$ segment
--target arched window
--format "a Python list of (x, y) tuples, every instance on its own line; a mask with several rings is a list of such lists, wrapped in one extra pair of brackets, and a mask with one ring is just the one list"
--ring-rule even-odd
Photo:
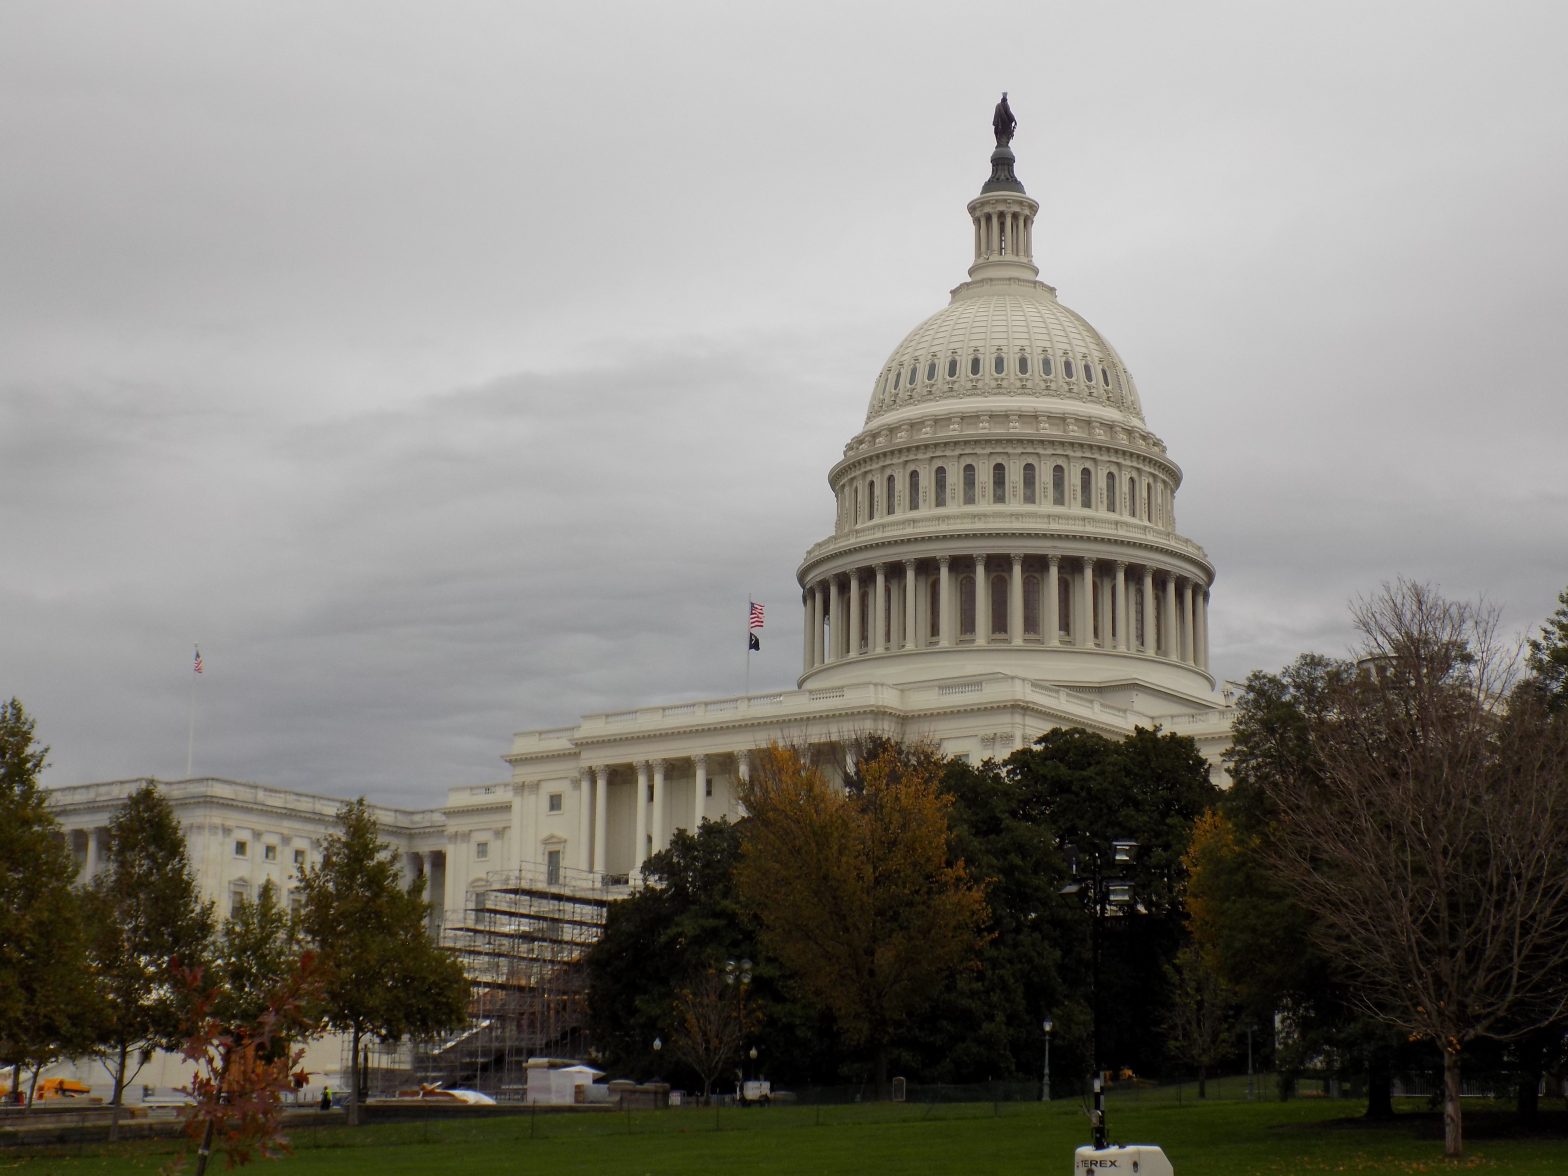
[(934, 576), (928, 582), (928, 637), (933, 640), (940, 638), (940, 618), (941, 614), (940, 579)]
[(1017, 366), (1018, 374), (1026, 376), (1029, 374), (1029, 356), (1025, 353), (1020, 353), (1017, 359)]
[(902, 368), (894, 372), (893, 379), (893, 388), (896, 392), (900, 388), (902, 377)]
[(896, 479), (894, 474), (888, 474), (886, 480), (886, 496), (884, 502), (884, 512), (889, 515), (896, 513), (895, 509), (896, 497)]
[(1086, 467), (1081, 470), (1080, 477), (1080, 505), (1082, 509), (1094, 509), (1094, 491), (1092, 471)]
[(999, 353), (995, 355), (993, 363), (994, 373), (997, 375), (1004, 375), (1006, 366), (1005, 357)]
[(974, 575), (961, 575), (959, 579), (959, 608), (958, 633), (960, 637), (974, 638), (975, 633), (975, 615), (976, 611), (975, 580)]
[(918, 367), (918, 362), (912, 362), (908, 375), (908, 384), (912, 389), (917, 381)]
[(1025, 637), (1039, 638), (1041, 634), (1041, 582), (1039, 576), (1031, 574), (1023, 577), (1023, 631)]
[(958, 360), (956, 356), (953, 356), (948, 359), (947, 368), (947, 378), (950, 379), (956, 378), (958, 371)]
[(1056, 506), (1066, 506), (1065, 477), (1065, 468), (1060, 464), (1053, 466), (1052, 475), (1052, 504)]
[(1102, 382), (1105, 387), (1109, 388), (1111, 383), (1109, 373), (1106, 367), (1102, 365), (1100, 369)]
[(854, 515), (854, 523), (860, 522), (860, 493), (858, 483), (854, 489), (853, 497)]
[(867, 514), (867, 521), (874, 520), (876, 516), (876, 484), (874, 479), (867, 482), (866, 492)]
[(963, 467), (962, 476), (962, 504), (967, 505), (973, 505), (976, 501), (976, 470), (974, 465), (968, 463)]
[(908, 489), (907, 510), (918, 510), (920, 503), (920, 476), (918, 470), (910, 470), (908, 477)]
[(1002, 574), (993, 574), (990, 578), (990, 628), (992, 636), (1009, 636), (1009, 576)]
[(1005, 463), (994, 463), (992, 471), (991, 499), (993, 503), (1001, 504), (1007, 502), (1007, 473)]
[(978, 376), (981, 374), (981, 366), (982, 362), (978, 353), (971, 356), (970, 367), (970, 376)]
[(1049, 377), (1053, 376), (1053, 361), (1049, 355), (1042, 354), (1041, 359), (1041, 372), (1042, 376)]
[(1074, 378), (1074, 368), (1073, 361), (1069, 358), (1064, 358), (1063, 365), (1064, 377), (1070, 380)]
[(928, 363), (926, 371), (926, 382), (932, 382), (936, 379), (937, 365), (935, 359), (931, 359)]
[(1106, 472), (1106, 510), (1112, 513), (1118, 513), (1116, 475), (1112, 472)]
[(1136, 518), (1138, 513), (1138, 493), (1137, 480), (1135, 476), (1129, 475), (1127, 482), (1127, 496), (1129, 513)]
[(1144, 509), (1143, 516), (1146, 521), (1153, 521), (1151, 510), (1151, 486), (1146, 481), (1144, 491)]
[(1024, 463), (1022, 479), (1023, 484), (1022, 491), (1023, 503), (1028, 504), (1035, 504), (1037, 500), (1036, 469), (1034, 463)]
[(945, 467), (938, 466), (935, 471), (934, 497), (933, 506), (938, 507), (943, 507), (947, 505), (947, 477)]

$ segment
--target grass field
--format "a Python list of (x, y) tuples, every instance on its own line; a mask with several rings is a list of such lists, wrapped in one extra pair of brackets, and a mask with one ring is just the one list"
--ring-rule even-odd
[[(693, 1109), (595, 1115), (541, 1114), (368, 1126), (357, 1131), (336, 1127), (301, 1130), (294, 1136), (295, 1156), (259, 1170), (285, 1176), (461, 1176), (534, 1171), (559, 1176), (689, 1176), (694, 1173), (743, 1173), (747, 1176), (878, 1176), (882, 1174), (936, 1173), (1033, 1176), (1071, 1172), (1073, 1149), (1087, 1141), (1086, 1121), (1076, 1103), (1001, 1103), (925, 1106), (881, 1104), (712, 1111)], [(1113, 1141), (1158, 1143), (1167, 1151), (1179, 1176), (1279, 1176), (1321, 1173), (1411, 1173), (1474, 1170), (1532, 1176), (1568, 1174), (1568, 1138), (1477, 1138), (1460, 1164), (1444, 1162), (1433, 1117), (1412, 1113), (1389, 1125), (1358, 1122), (1360, 1103), (1302, 1099), (1294, 1102), (1151, 1103), (1116, 1107), (1110, 1122)], [(173, 1157), (173, 1143), (91, 1146), (47, 1157), (0, 1151), (0, 1170), (66, 1176), (103, 1173), (155, 1173)], [(1471, 1113), (1481, 1131), (1488, 1125), (1485, 1115)], [(1560, 1112), (1547, 1121), (1562, 1132)]]

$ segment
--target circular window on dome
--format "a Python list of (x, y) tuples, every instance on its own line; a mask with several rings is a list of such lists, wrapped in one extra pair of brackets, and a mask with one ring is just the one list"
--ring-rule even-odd
[(893, 388), (896, 392), (901, 386), (902, 370), (900, 369), (894, 373), (893, 380)]
[(976, 354), (971, 357), (970, 366), (970, 376), (977, 376), (981, 374), (981, 360), (980, 355)]
[(1046, 377), (1052, 376), (1053, 372), (1053, 363), (1050, 356), (1042, 354), (1041, 361), (1041, 374)]
[(950, 379), (956, 378), (958, 371), (958, 360), (956, 356), (948, 358), (947, 369), (947, 378)]
[(995, 375), (1004, 375), (1006, 366), (1005, 357), (999, 353), (994, 357), (993, 366)]
[(1019, 374), (1026, 376), (1029, 374), (1029, 359), (1027, 354), (1020, 353), (1017, 362), (1017, 369)]
[(926, 382), (934, 382), (936, 378), (937, 366), (936, 361), (934, 359), (928, 362), (926, 373)]
[[(1063, 359), (1063, 370), (1065, 378), (1070, 379), (1074, 379), (1074, 367), (1072, 359)], [(897, 387), (896, 378), (895, 380), (895, 388)]]

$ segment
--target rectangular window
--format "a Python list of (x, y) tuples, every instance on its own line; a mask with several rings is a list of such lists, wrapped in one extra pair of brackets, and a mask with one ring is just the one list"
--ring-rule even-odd
[(263, 848), (263, 852), (264, 860), (270, 862), (276, 861), (278, 856), (277, 851), (277, 846), (272, 844), (266, 844)]
[(974, 505), (976, 501), (976, 471), (974, 465), (966, 464), (962, 470), (962, 505)]
[(293, 861), (296, 866), (304, 867), (306, 861), (306, 851), (302, 849), (295, 849), (293, 852)]
[(547, 850), (547, 884), (558, 885), (561, 881), (561, 864), (562, 852), (558, 849)]
[(705, 795), (709, 797), (713, 796), (714, 784), (712, 778), (708, 778), (705, 782)]
[(231, 917), (237, 913), (239, 907), (247, 898), (246, 887), (242, 884), (238, 884), (231, 888), (229, 911)]
[(563, 811), (563, 794), (558, 792), (548, 794), (547, 799), (547, 811), (550, 813), (559, 813)]
[(239, 857), (248, 857), (248, 842), (242, 839), (234, 841), (234, 856)]
[(478, 860), (486, 860), (488, 857), (489, 846), (487, 841), (479, 841), (475, 843), (475, 858)]

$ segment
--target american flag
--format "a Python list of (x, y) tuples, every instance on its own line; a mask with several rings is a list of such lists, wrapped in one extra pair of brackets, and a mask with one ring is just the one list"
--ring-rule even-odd
[(204, 667), (203, 659), (197, 647), (194, 654), (194, 660), (193, 669), (196, 674), (202, 674)]
[(751, 602), (749, 616), (749, 629), (756, 630), (764, 627), (764, 605), (756, 602)]

